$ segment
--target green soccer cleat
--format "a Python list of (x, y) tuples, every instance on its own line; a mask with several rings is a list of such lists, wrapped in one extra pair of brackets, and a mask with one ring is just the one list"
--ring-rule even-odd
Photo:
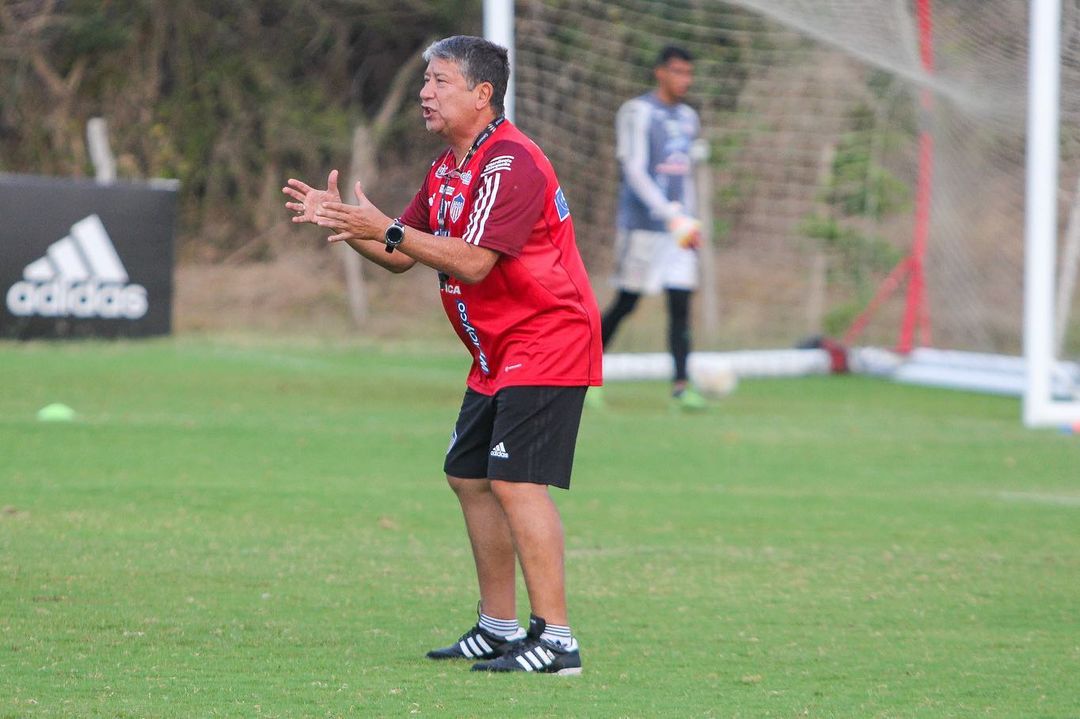
[(672, 394), (672, 408), (687, 412), (700, 412), (706, 410), (708, 406), (707, 402), (703, 396), (690, 386), (687, 386)]

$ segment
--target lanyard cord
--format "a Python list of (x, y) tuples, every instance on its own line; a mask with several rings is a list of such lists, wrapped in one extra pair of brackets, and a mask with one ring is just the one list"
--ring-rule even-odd
[(488, 140), (505, 119), (503, 115), (492, 120), (476, 138), (463, 160), (458, 164), (457, 169), (448, 173), (440, 186), (438, 194), (439, 200), (439, 208), (437, 214), (438, 229), (441, 235), (446, 230), (446, 218), (449, 209), (450, 201), (445, 194), (452, 172), (456, 172), (466, 167), (473, 156), (483, 143)]

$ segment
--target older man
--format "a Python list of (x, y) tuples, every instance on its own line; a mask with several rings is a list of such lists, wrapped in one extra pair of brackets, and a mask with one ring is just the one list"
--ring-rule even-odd
[[(391, 271), (402, 272), (421, 264), (437, 271), (445, 313), (473, 359), (464, 398), (444, 464), (446, 476), (461, 505), (474, 556), (480, 591), (479, 621), (453, 645), (427, 653), (431, 659), (474, 658), (473, 670), (578, 674), (582, 670), (578, 644), (570, 629), (565, 597), (563, 528), (548, 486), (568, 489), (585, 390), (601, 383), (602, 349), (599, 312), (576, 243), (569, 208), (550, 163), (542, 151), (503, 116), (503, 99), (510, 70), (506, 50), (479, 37), (454, 36), (433, 43), (424, 54), (427, 65), (419, 98), (425, 127), (450, 145), (435, 161), (412, 202), (397, 219), (386, 216), (368, 200), (357, 182), (355, 206), (341, 203), (333, 170), (323, 191), (291, 178), (285, 188), (294, 222), (310, 222), (335, 231), (329, 241), (345, 241), (365, 258)], [(532, 610), (527, 633), (516, 620), (515, 571), (520, 562)]]

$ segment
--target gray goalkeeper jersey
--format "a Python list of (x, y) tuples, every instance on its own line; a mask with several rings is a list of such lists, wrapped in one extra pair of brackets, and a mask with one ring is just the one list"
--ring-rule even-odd
[(666, 230), (668, 220), (676, 214), (669, 203), (679, 202), (684, 214), (697, 215), (691, 155), (691, 147), (699, 132), (700, 126), (697, 113), (687, 104), (667, 105), (660, 100), (653, 91), (625, 102), (619, 110), (616, 118), (617, 152), (621, 173), (621, 184), (617, 214), (617, 224), (620, 229)]

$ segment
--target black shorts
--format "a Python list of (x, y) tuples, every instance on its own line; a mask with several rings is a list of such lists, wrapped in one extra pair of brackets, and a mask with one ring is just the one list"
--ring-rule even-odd
[(467, 388), (444, 464), (446, 475), (462, 478), (482, 478), (550, 485), (565, 489), (569, 488), (577, 436), (587, 387), (518, 386), (505, 388), (489, 397)]

